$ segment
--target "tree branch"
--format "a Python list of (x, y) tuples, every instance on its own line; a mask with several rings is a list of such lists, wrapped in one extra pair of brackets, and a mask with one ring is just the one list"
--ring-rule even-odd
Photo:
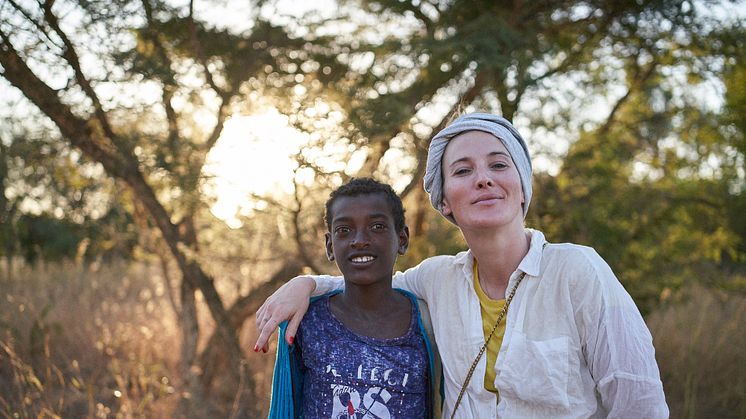
[[(444, 129), (450, 120), (473, 102), (482, 92), (486, 83), (486, 72), (482, 71), (478, 71), (475, 76), (474, 83), (454, 104), (449, 111), (431, 131), (431, 136)], [(403, 199), (416, 187), (422, 182), (426, 166), (428, 144), (419, 144), (419, 141), (416, 145), (416, 150), (417, 164), (412, 178), (400, 195)]]
[(416, 18), (422, 22), (425, 26), (429, 38), (434, 35), (434, 24), (432, 20), (426, 15), (424, 13), (421, 8), (411, 3), (412, 7), (408, 10), (412, 11)]
[(47, 28), (41, 24), (39, 20), (31, 16), (29, 13), (13, 0), (7, 0), (15, 10), (22, 14), (26, 21), (30, 23), (39, 30), (39, 32), (44, 34), (45, 38), (53, 45), (62, 49), (50, 35)]
[[(575, 21), (569, 21), (565, 24), (554, 25), (548, 28), (544, 33), (547, 37), (555, 37), (560, 33), (567, 31), (573, 28), (583, 27), (588, 29), (583, 32), (588, 38), (585, 43), (590, 43), (592, 39), (603, 37), (606, 33), (605, 29), (613, 20), (616, 15), (612, 12), (605, 13), (602, 19), (595, 18), (595, 10), (585, 18)], [(550, 77), (561, 72), (565, 72), (577, 63), (577, 59), (588, 51), (583, 48), (579, 48), (570, 51), (558, 65), (549, 69), (544, 73), (534, 78), (524, 78), (522, 83), (523, 87), (518, 93), (516, 103), (518, 103), (526, 88), (537, 84), (542, 80)], [(591, 23), (598, 20), (598, 26), (596, 30), (590, 31)]]
[(310, 267), (315, 272), (322, 272), (316, 263), (306, 250), (307, 248), (306, 244), (302, 242), (302, 235), (300, 223), (300, 214), (302, 210), (302, 200), (299, 195), (298, 189), (298, 184), (294, 175), (293, 179), (294, 185), (294, 197), (297, 207), (291, 211), (295, 238), (298, 251), (306, 265)]
[[(237, 90), (237, 86), (234, 86), (228, 90), (224, 90), (217, 85), (207, 63), (201, 43), (199, 41), (197, 30), (193, 15), (194, 11), (194, 0), (190, 0), (189, 6), (188, 23), (191, 44), (198, 62), (202, 65), (207, 84), (212, 88), (220, 99), (220, 103), (217, 112), (217, 121), (215, 126), (203, 146), (203, 151), (205, 156), (217, 142), (222, 132), (227, 115), (227, 106), (230, 101), (231, 96), (233, 96)], [(200, 167), (204, 164), (204, 158), (203, 161)]]
[(73, 144), (96, 161), (111, 169), (119, 176), (123, 175), (122, 167), (127, 167), (128, 164), (117, 157), (117, 150), (104, 138), (100, 134), (94, 124), (90, 124), (74, 115), (67, 105), (62, 103), (58, 97), (56, 92), (38, 78), (26, 64), (12, 45), (7, 35), (0, 30), (0, 38), (3, 42), (0, 46), (0, 62), (4, 69), (3, 76), (23, 93), (56, 124), (64, 136), (70, 139)]
[(222, 98), (227, 94), (216, 84), (207, 64), (201, 44), (198, 38), (197, 29), (195, 24), (193, 15), (194, 9), (194, 0), (190, 0), (189, 7), (189, 12), (187, 21), (190, 33), (190, 41), (194, 50), (195, 57), (202, 66), (205, 73), (205, 77), (208, 85)]
[[(419, 104), (427, 102), (443, 83), (464, 72), (467, 63), (463, 62), (458, 65), (453, 65), (449, 71), (443, 72), (439, 70), (430, 72), (427, 68), (420, 69), (419, 80), (403, 91), (392, 95), (396, 100), (413, 109), (417, 108)], [(405, 115), (398, 120), (386, 125), (392, 125), (388, 132), (381, 133), (369, 139), (369, 152), (363, 165), (357, 176), (371, 176), (378, 168), (381, 160), (390, 147), (391, 140), (409, 125), (409, 115)], [(439, 68), (439, 63), (430, 63), (431, 68)]]
[(154, 48), (163, 64), (164, 69), (168, 69), (168, 74), (164, 77), (160, 77), (163, 87), (162, 98), (167, 120), (168, 132), (168, 144), (171, 150), (174, 155), (179, 155), (178, 141), (179, 137), (178, 116), (172, 104), (172, 98), (177, 89), (174, 76), (171, 70), (171, 61), (164, 47), (159, 38), (155, 28), (152, 6), (147, 0), (142, 0), (143, 7), (145, 12), (148, 29), (147, 34), (148, 38), (153, 44)]
[(45, 19), (63, 43), (63, 57), (73, 69), (76, 81), (92, 102), (94, 109), (94, 113), (105, 135), (118, 147), (123, 146), (114, 133), (99, 98), (84, 74), (81, 67), (79, 58), (74, 46), (60, 26), (57, 18), (52, 11), (53, 0), (46, 0), (43, 5)]
[[(608, 132), (611, 128), (616, 120), (616, 115), (621, 108), (628, 100), (633, 92), (638, 88), (648, 79), (652, 76), (657, 67), (657, 60), (653, 59), (645, 69), (641, 69), (639, 66), (635, 65), (635, 74), (631, 77), (631, 81), (627, 91), (613, 106), (604, 124), (599, 128), (598, 132), (602, 135)], [(637, 54), (631, 59), (636, 63), (637, 61)]]

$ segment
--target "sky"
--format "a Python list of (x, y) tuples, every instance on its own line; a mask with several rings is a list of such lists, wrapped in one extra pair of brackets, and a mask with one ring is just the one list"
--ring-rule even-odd
[(293, 186), (293, 172), (297, 165), (291, 156), (298, 153), (301, 147), (307, 140), (305, 135), (287, 125), (287, 117), (272, 109), (255, 115), (233, 117), (226, 122), (222, 135), (208, 156), (207, 163), (203, 173), (210, 179), (205, 191), (217, 197), (211, 209), (212, 214), (223, 220), (233, 229), (242, 226), (237, 215), (249, 213), (253, 207), (253, 203), (249, 197), (253, 194), (261, 195), (271, 191), (291, 193)]

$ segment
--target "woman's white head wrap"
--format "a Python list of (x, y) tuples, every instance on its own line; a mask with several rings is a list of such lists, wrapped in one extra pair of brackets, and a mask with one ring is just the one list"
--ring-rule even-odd
[[(453, 137), (468, 131), (482, 131), (493, 135), (502, 142), (509, 153), (518, 171), (524, 196), (523, 211), (524, 219), (527, 213), (532, 194), (531, 180), (532, 176), (532, 169), (530, 156), (525, 142), (519, 133), (508, 120), (502, 117), (485, 113), (472, 113), (461, 116), (433, 137), (429, 146), (424, 181), (425, 190), (429, 195), (433, 207), (442, 213), (443, 199), (443, 186), (442, 163), (443, 156), (448, 143)], [(454, 216), (450, 215), (445, 217), (455, 224)]]

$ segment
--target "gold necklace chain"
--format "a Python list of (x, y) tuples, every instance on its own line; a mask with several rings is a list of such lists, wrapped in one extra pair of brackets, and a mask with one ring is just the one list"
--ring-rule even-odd
[(454, 419), (456, 410), (460, 403), (477, 365), (482, 356), (486, 350), (489, 342), (493, 336), (498, 326), (505, 315), (518, 287), (527, 273), (523, 272), (522, 271), (506, 300), (506, 302), (498, 316), (496, 322), (472, 364), (465, 379), (455, 404), (450, 418)]

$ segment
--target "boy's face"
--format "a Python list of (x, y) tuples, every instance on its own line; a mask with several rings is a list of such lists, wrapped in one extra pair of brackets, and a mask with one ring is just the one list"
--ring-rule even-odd
[(405, 252), (408, 246), (408, 231), (407, 226), (397, 233), (391, 208), (384, 195), (380, 193), (373, 193), (354, 196), (343, 196), (336, 199), (331, 206), (331, 231), (326, 233), (326, 251), (330, 260), (334, 260), (347, 281), (361, 285), (371, 284), (383, 280), (390, 280), (397, 255)]

